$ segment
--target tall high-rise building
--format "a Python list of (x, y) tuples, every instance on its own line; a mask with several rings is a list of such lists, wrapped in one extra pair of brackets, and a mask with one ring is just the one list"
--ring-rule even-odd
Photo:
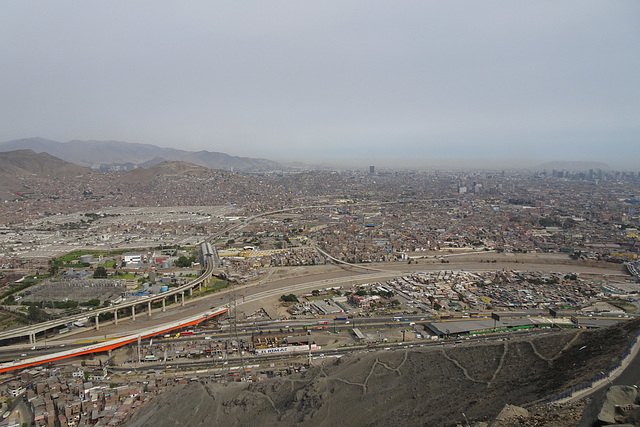
[(375, 166), (370, 166), (369, 169), (369, 173), (371, 174), (375, 174)]

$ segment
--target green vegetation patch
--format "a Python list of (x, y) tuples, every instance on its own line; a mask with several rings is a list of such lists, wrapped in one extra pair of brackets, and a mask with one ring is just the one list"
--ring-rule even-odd
[(608, 302), (612, 305), (623, 310), (627, 313), (633, 313), (638, 309), (637, 306), (627, 301), (621, 300), (609, 300)]
[(12, 286), (1, 295), (0, 296), (0, 301), (12, 295), (30, 287), (39, 283), (45, 278), (49, 276), (45, 275), (41, 275), (39, 276), (28, 276), (23, 279), (19, 284)]
[(112, 269), (117, 267), (118, 266), (118, 262), (114, 260), (111, 260), (99, 265), (105, 268), (110, 268)]
[(97, 251), (76, 250), (54, 259), (62, 264), (66, 263), (70, 263), (78, 259), (84, 255), (92, 255), (97, 256), (95, 255), (105, 254), (105, 252)]
[(192, 263), (195, 263), (197, 260), (197, 255), (194, 251), (194, 253), (192, 253), (190, 257), (185, 257), (187, 256), (181, 255), (174, 263), (174, 265), (179, 268), (182, 268), (191, 267)]
[(109, 277), (120, 279), (124, 279), (126, 280), (130, 279), (134, 279), (136, 277), (135, 273), (121, 273), (117, 274), (114, 274)]
[(280, 297), (280, 301), (285, 302), (298, 302), (298, 301), (297, 297), (293, 294), (289, 294), (287, 295), (283, 295)]
[(202, 295), (214, 292), (227, 287), (228, 284), (227, 281), (221, 280), (216, 280), (207, 286), (202, 288), (201, 292), (194, 291), (194, 295), (196, 292), (198, 295)]

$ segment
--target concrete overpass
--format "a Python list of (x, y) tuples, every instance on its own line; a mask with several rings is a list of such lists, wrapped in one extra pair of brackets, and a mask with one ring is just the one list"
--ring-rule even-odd
[[(35, 343), (37, 334), (75, 322), (84, 320), (88, 317), (93, 317), (96, 331), (100, 328), (99, 315), (105, 313), (110, 313), (114, 316), (113, 321), (117, 326), (119, 319), (117, 310), (130, 309), (133, 321), (137, 315), (143, 315), (152, 316), (152, 304), (161, 301), (162, 305), (161, 311), (165, 312), (167, 298), (173, 297), (176, 304), (180, 299), (180, 305), (185, 306), (185, 293), (193, 294), (193, 289), (197, 287), (199, 291), (208, 284), (218, 265), (217, 252), (214, 247), (210, 252), (205, 254), (205, 271), (197, 278), (177, 288), (155, 295), (144, 296), (132, 301), (125, 302), (102, 308), (95, 309), (88, 312), (78, 314), (23, 327), (0, 332), (0, 341), (28, 336), (31, 344)], [(137, 313), (136, 308), (141, 306), (143, 308)]]
[[(174, 296), (174, 303), (178, 303), (179, 298), (183, 307), (185, 303), (185, 293), (193, 294), (193, 289), (197, 286), (199, 290), (208, 283), (214, 273), (221, 273), (221, 270), (217, 270), (220, 266), (220, 260), (216, 249), (212, 242), (216, 239), (224, 235), (224, 233), (242, 228), (258, 218), (280, 213), (304, 209), (334, 207), (338, 204), (328, 204), (324, 205), (301, 206), (276, 210), (253, 215), (209, 237), (202, 245), (201, 249), (206, 269), (202, 275), (186, 284), (179, 287), (157, 295), (150, 295), (134, 300), (107, 307), (95, 309), (87, 313), (82, 313), (75, 315), (10, 330), (0, 332), (0, 345), (6, 340), (29, 336), (29, 342), (33, 344), (36, 340), (36, 335), (51, 329), (84, 320), (88, 317), (93, 317), (96, 331), (100, 328), (99, 314), (112, 313), (114, 317), (113, 323), (118, 324), (118, 310), (125, 309), (131, 309), (131, 318), (135, 321), (136, 315), (145, 314), (152, 317), (152, 303), (162, 301), (162, 312), (166, 311), (166, 301), (168, 297)], [(323, 251), (319, 251), (325, 256), (339, 263), (346, 264), (353, 267), (376, 272), (384, 271), (369, 267), (349, 264), (335, 258)], [(418, 200), (413, 202), (428, 202), (454, 200), (453, 199), (436, 199)], [(367, 205), (371, 202), (353, 203), (349, 206)], [(386, 201), (375, 204), (391, 204), (399, 202)], [(136, 307), (143, 306), (141, 313), (136, 313)]]
[(69, 358), (75, 357), (87, 354), (109, 351), (136, 341), (139, 339), (145, 339), (157, 335), (163, 334), (173, 330), (195, 325), (211, 318), (214, 318), (227, 312), (228, 308), (223, 306), (215, 308), (208, 312), (177, 321), (161, 325), (154, 328), (143, 330), (136, 334), (133, 334), (107, 341), (93, 344), (82, 347), (16, 361), (0, 364), (0, 373), (16, 370)]

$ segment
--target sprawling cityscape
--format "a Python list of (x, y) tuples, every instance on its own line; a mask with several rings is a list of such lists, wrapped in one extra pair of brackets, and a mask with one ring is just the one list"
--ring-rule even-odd
[[(111, 425), (126, 422), (153, 397), (188, 381), (255, 382), (299, 373), (333, 359), (361, 352), (462, 345), (554, 330), (601, 328), (635, 318), (640, 294), (638, 267), (640, 173), (593, 170), (426, 172), (419, 171), (363, 170), (239, 173), (194, 169), (187, 164), (169, 163), (125, 172), (88, 172), (79, 182), (76, 176), (60, 176), (54, 180), (23, 177), (22, 188), (1, 204), (0, 259), (2, 278), (2, 394), (6, 426), (11, 420), (38, 425)], [(137, 173), (137, 186), (123, 185)], [(152, 177), (147, 183), (139, 177), (144, 173)]]
[(583, 0), (534, 2), (298, 1), (188, 2), (66, 0), (54, 2), (3, 2), (0, 17), (0, 56), (3, 60), (0, 111), (0, 427), (364, 426), (505, 427), (592, 427), (640, 424), (640, 63), (639, 2)]

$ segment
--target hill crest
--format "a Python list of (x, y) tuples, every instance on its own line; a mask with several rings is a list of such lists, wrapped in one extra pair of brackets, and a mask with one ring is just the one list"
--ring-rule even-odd
[(6, 199), (14, 198), (17, 192), (29, 191), (27, 186), (29, 181), (47, 179), (56, 179), (81, 176), (91, 173), (90, 169), (76, 165), (58, 158), (47, 153), (37, 153), (29, 149), (25, 149), (6, 152), (0, 152), (0, 180), (3, 184), (0, 188), (0, 198)]
[(26, 149), (30, 149), (36, 152), (44, 152), (77, 165), (104, 170), (110, 170), (109, 165), (117, 165), (119, 169), (124, 170), (156, 163), (159, 158), (169, 161), (183, 161), (199, 165), (211, 169), (220, 169), (241, 172), (268, 171), (285, 169), (279, 163), (266, 159), (234, 156), (219, 152), (212, 152), (204, 150), (196, 152), (160, 147), (149, 144), (132, 143), (117, 141), (74, 140), (66, 142), (61, 142), (35, 137), (14, 140), (0, 143), (0, 152)]

